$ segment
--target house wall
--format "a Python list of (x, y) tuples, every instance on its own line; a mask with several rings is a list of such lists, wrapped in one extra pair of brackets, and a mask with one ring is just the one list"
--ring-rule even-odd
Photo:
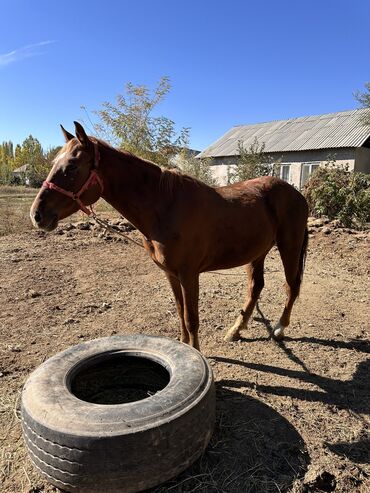
[(228, 176), (229, 170), (232, 170), (235, 165), (237, 161), (237, 156), (230, 156), (232, 157), (213, 158), (210, 163), (212, 174), (217, 181), (218, 185), (224, 185), (228, 184)]
[[(290, 164), (290, 175), (289, 182), (299, 189), (301, 186), (301, 177), (302, 163), (326, 163), (330, 158), (334, 157), (337, 165), (348, 165), (350, 170), (358, 169), (356, 152), (362, 149), (366, 151), (370, 151), (370, 149), (360, 148), (360, 149), (345, 148), (343, 149), (332, 149), (305, 151), (294, 151), (283, 154), (277, 153), (272, 153), (268, 156), (275, 161), (280, 160), (282, 164)], [(213, 158), (211, 162), (212, 173), (220, 185), (227, 185), (228, 168), (235, 166), (237, 160), (237, 156), (221, 157)], [(358, 155), (361, 163), (369, 162), (370, 154), (361, 151)], [(360, 166), (365, 166), (365, 164), (360, 164)]]
[(356, 149), (355, 171), (357, 171), (365, 173), (370, 174), (370, 149), (365, 147), (361, 147)]

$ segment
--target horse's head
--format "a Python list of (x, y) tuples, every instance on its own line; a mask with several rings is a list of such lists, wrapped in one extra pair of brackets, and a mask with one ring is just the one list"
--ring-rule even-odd
[(52, 168), (34, 201), (31, 207), (30, 216), (32, 221), (35, 226), (47, 231), (51, 231), (56, 228), (59, 220), (66, 218), (80, 209), (87, 211), (86, 206), (92, 204), (98, 200), (102, 192), (102, 183), (95, 171), (99, 158), (97, 144), (91, 141), (80, 124), (75, 122), (76, 137), (69, 133), (61, 126), (66, 142), (54, 160)]

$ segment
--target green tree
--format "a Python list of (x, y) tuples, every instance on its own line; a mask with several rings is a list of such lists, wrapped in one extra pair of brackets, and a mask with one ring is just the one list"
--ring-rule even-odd
[(157, 86), (152, 92), (146, 85), (135, 85), (130, 82), (125, 86), (125, 94), (117, 94), (115, 103), (103, 102), (102, 109), (93, 112), (99, 117), (100, 121), (93, 125), (96, 133), (117, 146), (164, 166), (169, 166), (171, 158), (187, 145), (189, 133), (189, 128), (184, 128), (176, 133), (174, 121), (164, 116), (154, 116), (154, 112), (170, 91), (171, 87), (168, 77), (162, 77)]
[(12, 171), (14, 167), (14, 147), (12, 141), (4, 142), (0, 145), (0, 184), (5, 185), (11, 183), (13, 175), (12, 176)]
[(179, 155), (176, 161), (176, 164), (184, 173), (194, 177), (210, 186), (216, 186), (217, 184), (216, 180), (213, 176), (210, 166), (210, 159), (198, 159), (190, 153), (188, 149), (184, 149)]
[(253, 143), (246, 149), (242, 141), (238, 141), (238, 157), (237, 162), (233, 169), (229, 169), (228, 174), (228, 181), (234, 183), (251, 179), (261, 176), (269, 175), (273, 175), (275, 176), (279, 174), (280, 166), (280, 161), (275, 161), (265, 153), (265, 143), (260, 144), (257, 138), (255, 138)]
[(27, 165), (27, 174), (30, 185), (36, 187), (40, 186), (48, 170), (47, 162), (46, 162), (42, 147), (39, 141), (31, 135), (26, 138), (20, 147), (17, 146), (15, 154), (15, 167), (19, 167), (23, 165)]
[(52, 167), (53, 161), (58, 153), (62, 148), (62, 146), (54, 146), (56, 147), (51, 147), (45, 152), (44, 156), (46, 164), (47, 167), (50, 168)]
[[(355, 97), (362, 107), (370, 109), (370, 82), (366, 82), (365, 85), (365, 90), (362, 92), (358, 91), (355, 93)], [(364, 114), (362, 118), (364, 125), (370, 126), (370, 110)]]

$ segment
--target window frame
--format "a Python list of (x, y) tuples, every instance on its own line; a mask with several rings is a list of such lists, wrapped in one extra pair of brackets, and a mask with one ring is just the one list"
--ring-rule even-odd
[[(318, 167), (321, 165), (321, 161), (306, 161), (301, 163), (300, 180), (300, 189), (304, 189), (303, 188), (309, 179), (313, 171), (313, 166)], [(307, 179), (304, 184), (303, 182), (302, 184), (303, 176), (303, 171), (304, 167), (306, 167), (309, 166), (308, 178)]]
[[(281, 179), (287, 182), (287, 183), (291, 183), (291, 165), (288, 163), (281, 163), (280, 166), (280, 179)], [(283, 167), (288, 168), (288, 175), (287, 179), (284, 179), (283, 176)]]

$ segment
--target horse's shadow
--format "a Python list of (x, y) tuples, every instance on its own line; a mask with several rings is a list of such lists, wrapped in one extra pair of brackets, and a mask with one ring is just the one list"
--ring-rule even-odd
[(189, 492), (194, 491), (208, 493), (224, 491), (229, 493), (252, 492), (285, 492), (290, 491), (295, 480), (304, 476), (310, 461), (302, 437), (288, 421), (272, 408), (256, 399), (228, 389), (217, 383), (217, 416), (215, 432), (204, 454), (195, 464), (174, 480), (149, 491), (153, 493), (178, 492)]
[[(370, 414), (370, 394), (369, 390), (370, 374), (370, 359), (362, 361), (358, 366), (351, 380), (346, 381), (324, 377), (311, 372), (302, 360), (296, 356), (292, 350), (286, 346), (285, 342), (308, 342), (338, 348), (353, 350), (370, 354), (370, 341), (364, 340), (355, 340), (345, 341), (320, 339), (312, 337), (303, 337), (297, 338), (285, 337), (284, 341), (276, 341), (277, 346), (286, 354), (288, 358), (302, 368), (302, 370), (293, 370), (261, 364), (250, 363), (232, 359), (219, 357), (213, 357), (214, 360), (243, 366), (253, 370), (285, 376), (313, 384), (321, 388), (325, 392), (279, 386), (259, 386), (260, 391), (281, 396), (288, 396), (302, 400), (317, 401), (333, 405), (359, 413)], [(242, 337), (242, 341), (249, 342), (260, 340), (266, 340), (271, 338), (273, 329), (270, 320), (266, 318), (257, 304), (257, 310), (260, 316), (253, 318), (265, 326), (269, 336), (250, 340)], [(223, 380), (220, 381), (229, 387), (256, 387), (247, 381)]]
[[(207, 449), (201, 458), (191, 467), (174, 480), (149, 491), (153, 493), (175, 493), (196, 491), (202, 493), (214, 493), (222, 491), (236, 493), (247, 491), (254, 493), (290, 492), (294, 482), (305, 475), (310, 461), (303, 439), (294, 427), (284, 417), (267, 405), (254, 398), (233, 390), (241, 388), (250, 388), (275, 395), (292, 397), (303, 400), (323, 402), (364, 414), (369, 411), (369, 402), (370, 360), (361, 362), (351, 380), (347, 381), (332, 379), (311, 373), (304, 364), (284, 342), (277, 342), (278, 347), (283, 350), (289, 359), (299, 365), (300, 370), (291, 370), (263, 364), (250, 363), (234, 359), (214, 356), (210, 358), (216, 361), (243, 366), (253, 370), (290, 377), (316, 385), (322, 389), (317, 391), (280, 386), (260, 385), (242, 380), (222, 380), (216, 383), (217, 389), (217, 419), (215, 432)], [(369, 462), (368, 439), (360, 437), (357, 442), (348, 443), (324, 444), (333, 452), (361, 463)], [(304, 337), (302, 338), (288, 338), (284, 340), (316, 343), (328, 346), (358, 350), (366, 353), (370, 352), (370, 343), (366, 341), (338, 341)], [(242, 338), (246, 343), (270, 339), (272, 331), (272, 324), (259, 309), (260, 318), (254, 319), (263, 323), (268, 331), (268, 336), (251, 339)]]
[[(370, 341), (362, 339), (352, 339), (348, 341), (344, 341), (327, 339), (323, 339), (312, 337), (302, 337), (294, 338), (285, 336), (284, 339), (285, 342), (291, 341), (318, 344), (323, 346), (341, 349), (346, 349), (360, 351), (358, 352), (370, 353)], [(254, 342), (272, 339), (273, 327), (270, 320), (266, 318), (257, 302), (256, 310), (259, 316), (253, 317), (253, 320), (263, 324), (267, 332), (267, 337), (262, 336), (257, 338), (248, 338), (242, 337), (240, 341), (247, 342)], [(284, 349), (284, 344), (280, 344), (280, 348)]]
[(362, 437), (358, 437), (357, 441), (353, 442), (339, 442), (334, 444), (326, 443), (325, 444), (329, 449), (337, 455), (345, 458), (349, 458), (352, 462), (362, 464), (370, 464), (370, 443), (369, 436), (364, 433)]
[[(230, 388), (248, 388), (272, 395), (288, 397), (305, 401), (316, 401), (342, 409), (346, 409), (354, 413), (359, 413), (359, 419), (364, 420), (360, 414), (370, 414), (370, 358), (359, 363), (351, 380), (343, 380), (325, 377), (311, 372), (302, 360), (296, 356), (292, 350), (286, 346), (285, 342), (281, 341), (276, 343), (289, 359), (298, 365), (302, 369), (294, 370), (258, 363), (247, 362), (229, 358), (217, 357), (211, 357), (216, 361), (242, 366), (256, 371), (293, 378), (302, 382), (315, 385), (320, 390), (311, 390), (279, 385), (263, 385), (250, 382), (246, 380), (221, 380), (220, 384)], [(356, 463), (370, 463), (370, 453), (368, 437), (359, 436), (355, 442), (341, 442), (334, 444), (325, 444), (329, 449), (337, 455), (349, 457)], [(344, 348), (370, 354), (370, 341), (364, 340), (352, 340), (348, 341), (328, 340), (311, 337), (290, 338), (286, 337), (284, 341), (293, 341), (308, 342), (336, 348)], [(268, 331), (267, 337), (252, 339), (242, 338), (246, 342), (252, 342), (258, 340), (266, 340), (271, 338), (272, 328), (270, 320), (266, 319), (259, 309), (260, 317), (254, 319), (263, 323)]]
[(239, 365), (260, 372), (264, 372), (287, 377), (295, 379), (318, 386), (322, 390), (314, 390), (302, 389), (277, 385), (267, 385), (252, 383), (245, 380), (229, 380), (223, 379), (219, 382), (227, 387), (236, 388), (250, 388), (265, 393), (278, 396), (288, 397), (310, 402), (315, 401), (360, 413), (370, 414), (370, 395), (369, 391), (370, 371), (370, 359), (361, 362), (358, 366), (351, 380), (344, 381), (321, 376), (317, 374), (299, 370), (294, 370), (262, 364), (251, 363), (228, 358), (216, 357), (212, 357), (214, 360), (226, 363)]

